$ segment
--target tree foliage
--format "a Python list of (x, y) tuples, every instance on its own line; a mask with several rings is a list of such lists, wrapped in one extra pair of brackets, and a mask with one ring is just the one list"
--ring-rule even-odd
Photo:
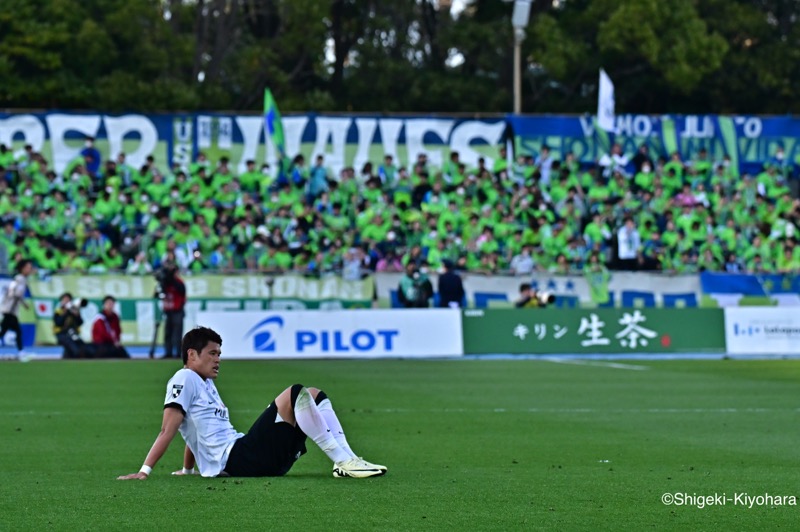
[[(498, 113), (511, 110), (513, 59), (512, 3), (495, 0), (469, 0), (461, 13), (453, 13), (448, 0), (5, 0), (0, 20), (0, 107), (12, 108), (101, 109), (111, 111), (197, 110), (204, 109), (258, 110), (264, 86), (271, 86), (285, 111)], [(794, 87), (800, 79), (800, 30), (797, 23), (798, 0), (535, 0), (523, 48), (523, 107), (525, 112), (592, 112), (596, 106), (597, 70), (605, 67), (617, 86), (617, 108), (622, 112), (793, 112), (797, 106)]]

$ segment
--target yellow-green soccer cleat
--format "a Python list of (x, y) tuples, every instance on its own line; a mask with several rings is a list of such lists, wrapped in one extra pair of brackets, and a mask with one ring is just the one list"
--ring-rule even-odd
[(348, 460), (335, 463), (333, 467), (333, 476), (337, 478), (343, 478), (347, 477), (358, 478), (364, 478), (384, 475), (388, 469), (384, 466), (370, 463), (360, 458), (355, 457)]

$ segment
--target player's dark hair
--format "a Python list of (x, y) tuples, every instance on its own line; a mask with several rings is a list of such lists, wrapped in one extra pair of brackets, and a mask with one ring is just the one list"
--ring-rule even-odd
[(28, 259), (21, 259), (16, 265), (16, 269), (17, 273), (21, 273), (25, 267), (29, 264), (32, 264), (32, 261)]
[(181, 350), (183, 364), (186, 365), (188, 361), (188, 349), (194, 349), (199, 353), (211, 342), (222, 345), (222, 340), (219, 334), (215, 331), (206, 327), (198, 326), (186, 333), (182, 339)]

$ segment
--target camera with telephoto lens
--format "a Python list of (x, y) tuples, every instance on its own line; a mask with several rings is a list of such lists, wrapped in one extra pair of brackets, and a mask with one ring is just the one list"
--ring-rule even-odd
[(65, 305), (65, 309), (66, 308), (71, 310), (76, 309), (88, 307), (89, 301), (85, 299), (78, 298), (72, 300)]
[(165, 287), (173, 278), (177, 270), (177, 266), (170, 262), (165, 262), (162, 267), (155, 271), (154, 275), (156, 282), (156, 290), (154, 296), (155, 298), (164, 299)]
[(541, 306), (547, 306), (556, 302), (556, 296), (552, 292), (542, 291), (537, 291), (535, 296)]

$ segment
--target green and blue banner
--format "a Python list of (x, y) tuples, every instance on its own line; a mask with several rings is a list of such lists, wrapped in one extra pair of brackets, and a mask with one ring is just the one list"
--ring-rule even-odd
[(589, 115), (576, 117), (558, 116), (509, 116), (508, 120), (514, 134), (516, 150), (522, 153), (536, 154), (544, 144), (550, 147), (552, 156), (561, 160), (566, 153), (573, 153), (579, 162), (586, 165), (592, 164), (608, 151), (612, 142), (620, 143), (625, 154), (633, 156), (641, 145), (647, 145), (652, 155), (664, 155), (679, 152), (684, 160), (688, 160), (702, 148), (707, 149), (709, 161), (720, 161), (726, 156), (730, 158), (730, 166), (743, 172), (754, 173), (760, 171), (764, 163), (773, 156), (778, 146), (784, 147), (786, 161), (797, 162), (800, 157), (800, 119), (792, 117), (765, 117), (749, 115), (728, 116), (716, 115), (617, 115), (615, 133), (609, 134), (597, 128), (595, 118)]
[(439, 168), (455, 150), (468, 168), (476, 168), (479, 157), (484, 157), (490, 169), (510, 131), (518, 154), (535, 154), (546, 144), (558, 160), (570, 151), (584, 165), (592, 164), (609, 149), (611, 142), (621, 143), (626, 154), (633, 155), (641, 144), (649, 145), (654, 155), (678, 152), (688, 161), (701, 147), (706, 149), (712, 162), (728, 155), (732, 166), (744, 172), (756, 172), (782, 145), (788, 161), (795, 163), (800, 155), (800, 119), (788, 117), (693, 115), (617, 115), (615, 133), (600, 131), (593, 116), (502, 116), (475, 118), (435, 116), (333, 115), (309, 113), (282, 117), (272, 93), (265, 93), (263, 114), (198, 113), (194, 114), (112, 114), (63, 112), (0, 113), (0, 142), (19, 153), (27, 143), (44, 156), (59, 173), (80, 153), (85, 137), (92, 136), (103, 159), (115, 159), (120, 152), (126, 152), (128, 165), (139, 168), (151, 154), (164, 172), (175, 165), (187, 168), (201, 150), (213, 161), (228, 156), (234, 171), (245, 171), (247, 159), (278, 168), (283, 160), (302, 153), (308, 161), (321, 154), (334, 175), (347, 166), (359, 168), (368, 161), (378, 164), (387, 153), (393, 155), (398, 166), (410, 167), (423, 152), (431, 165)]

